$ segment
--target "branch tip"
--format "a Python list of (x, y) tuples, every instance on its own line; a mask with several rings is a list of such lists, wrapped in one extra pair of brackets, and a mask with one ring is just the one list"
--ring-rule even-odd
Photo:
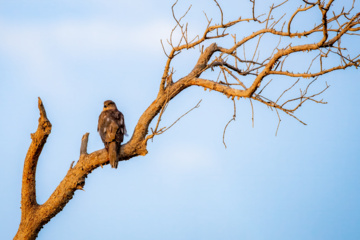
[(46, 119), (45, 120), (45, 121), (49, 121), (47, 118), (46, 112), (42, 101), (40, 97), (38, 97), (38, 106), (40, 113), (40, 118)]
[(87, 151), (88, 139), (89, 133), (85, 133), (82, 138), (81, 143), (80, 152), (80, 156), (84, 155), (88, 155)]

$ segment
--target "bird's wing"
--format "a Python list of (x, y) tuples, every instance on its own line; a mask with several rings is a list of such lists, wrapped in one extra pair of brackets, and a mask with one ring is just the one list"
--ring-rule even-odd
[(119, 122), (120, 126), (120, 130), (122, 135), (126, 135), (127, 137), (127, 132), (126, 128), (123, 114), (120, 112), (120, 118)]
[(117, 114), (112, 111), (104, 111), (100, 114), (98, 124), (98, 130), (102, 140), (104, 143), (108, 143), (114, 141), (116, 138), (116, 133), (117, 133), (120, 126), (118, 122)]
[(98, 125), (97, 129), (101, 138), (104, 144), (106, 142), (105, 140), (106, 136), (107, 124), (106, 118), (107, 120), (106, 112), (102, 111), (104, 112), (101, 112), (100, 117), (99, 115)]
[(116, 140), (116, 136), (119, 128), (118, 122), (114, 119), (111, 119), (108, 125), (108, 128), (106, 132), (105, 141), (107, 142), (111, 142), (115, 140)]

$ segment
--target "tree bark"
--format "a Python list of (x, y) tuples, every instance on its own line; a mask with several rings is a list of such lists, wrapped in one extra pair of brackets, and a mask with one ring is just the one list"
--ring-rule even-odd
[(39, 206), (36, 200), (36, 186), (35, 182), (36, 174), (36, 170), (38, 159), (44, 146), (46, 142), (47, 138), (51, 131), (51, 123), (47, 118), (46, 113), (44, 107), (40, 98), (38, 100), (38, 106), (40, 111), (40, 115), (39, 122), (37, 130), (34, 134), (31, 134), (32, 141), (27, 153), (24, 164), (23, 174), (22, 181), (21, 204), (21, 220), (19, 228), (17, 233), (14, 239), (35, 239), (42, 226), (41, 222), (43, 218), (38, 215), (39, 210)]

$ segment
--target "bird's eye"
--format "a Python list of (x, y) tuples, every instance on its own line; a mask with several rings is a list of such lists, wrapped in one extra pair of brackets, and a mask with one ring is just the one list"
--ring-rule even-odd
[(104, 108), (106, 108), (106, 105), (104, 105)]

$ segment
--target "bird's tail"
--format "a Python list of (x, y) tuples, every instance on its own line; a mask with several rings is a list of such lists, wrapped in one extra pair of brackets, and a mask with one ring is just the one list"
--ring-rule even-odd
[(118, 148), (116, 142), (111, 142), (109, 145), (109, 146), (108, 150), (110, 163), (111, 167), (116, 169), (118, 165)]

